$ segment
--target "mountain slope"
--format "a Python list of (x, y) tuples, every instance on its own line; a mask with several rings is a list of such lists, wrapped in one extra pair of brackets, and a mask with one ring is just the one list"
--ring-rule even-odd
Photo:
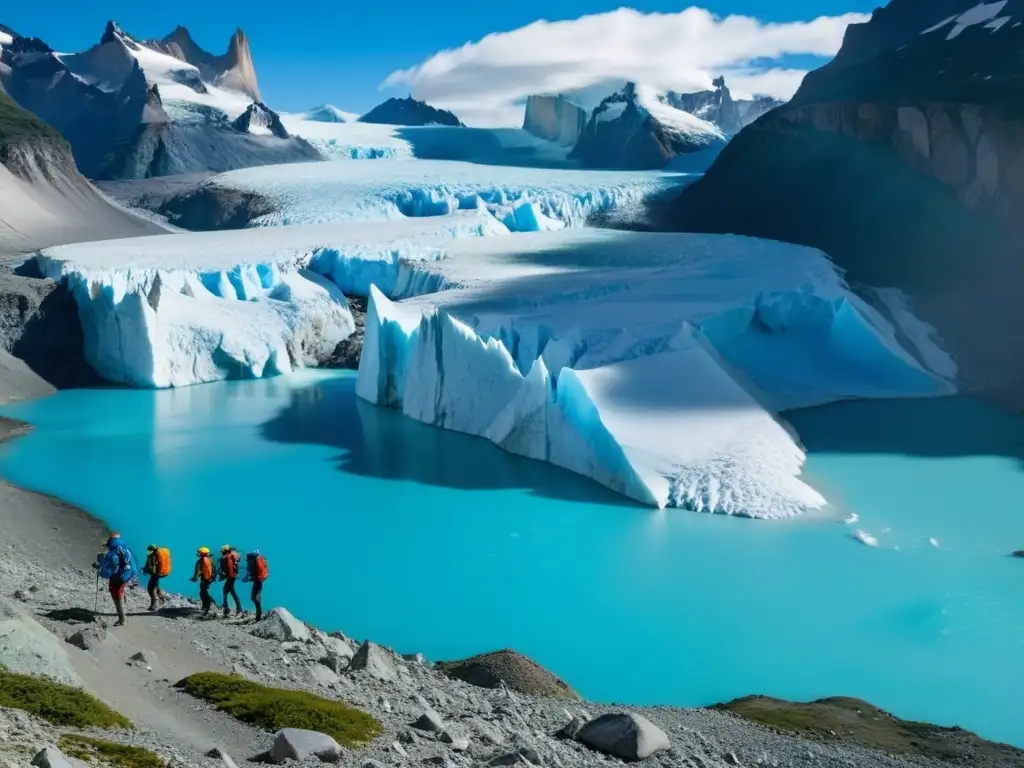
[(1024, 48), (1024, 1), (938, 0), (933, 4), (894, 0), (865, 24), (851, 27), (835, 61), (808, 77), (792, 102), (765, 115), (734, 138), (702, 180), (683, 192), (666, 223), (667, 228), (764, 236), (823, 248), (857, 282), (899, 288), (911, 296), (921, 315), (938, 328), (959, 363), (962, 388), (1017, 409), (1024, 407), (1024, 343), (997, 331), (1024, 323), (1024, 112), (1024, 76), (1019, 52)]
[(55, 130), (15, 104), (6, 94), (0, 94), (0, 253), (19, 253), (50, 245), (82, 241), (136, 236), (166, 232), (163, 228), (114, 205), (90, 185), (77, 171), (67, 145)]
[(418, 101), (410, 97), (404, 99), (392, 98), (374, 108), (364, 115), (358, 118), (358, 122), (407, 126), (418, 126), (437, 125), (459, 127), (464, 126), (461, 122), (452, 112), (436, 108), (422, 101)]
[(217, 58), (201, 50), (181, 27), (168, 37), (169, 42), (143, 43), (127, 35), (113, 22), (109, 22), (98, 44), (81, 53), (65, 54), (54, 52), (41, 40), (16, 37), (0, 51), (0, 83), (18, 103), (58, 129), (69, 142), (79, 169), (88, 177), (98, 179), (136, 178), (202, 171), (224, 171), (246, 166), (320, 159), (320, 154), (304, 140), (269, 133), (254, 134), (232, 124), (255, 103), (252, 94), (258, 91), (245, 33), (237, 32), (227, 55)]
[(716, 126), (667, 104), (650, 88), (629, 83), (620, 91), (604, 99), (592, 114), (572, 153), (585, 167), (613, 169), (662, 169), (678, 156), (701, 155), (708, 162), (724, 143), (725, 137)]
[(670, 90), (665, 96), (665, 101), (672, 106), (692, 114), (716, 126), (727, 135), (735, 134), (767, 112), (781, 105), (784, 102), (768, 97), (758, 97), (748, 100), (734, 99), (723, 77), (714, 79), (712, 90), (689, 93), (678, 93)]

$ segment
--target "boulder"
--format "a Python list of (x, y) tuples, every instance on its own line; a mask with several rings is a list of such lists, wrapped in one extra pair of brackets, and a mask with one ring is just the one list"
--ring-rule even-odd
[(319, 630), (313, 630), (313, 638), (322, 645), (327, 653), (332, 653), (345, 658), (350, 659), (354, 653), (353, 649), (348, 640), (341, 632), (333, 633), (329, 635)]
[(261, 621), (254, 626), (251, 633), (258, 637), (275, 640), (279, 642), (299, 642), (306, 643), (311, 642), (312, 637), (307, 626), (297, 619), (284, 608), (278, 607), (267, 613)]
[(627, 761), (642, 760), (657, 752), (669, 749), (670, 743), (667, 735), (659, 728), (642, 716), (634, 713), (610, 713), (601, 716), (583, 726), (577, 736), (577, 741), (593, 749)]
[(370, 641), (366, 641), (360, 647), (352, 659), (349, 666), (350, 670), (364, 670), (373, 678), (383, 681), (392, 681), (397, 677), (397, 672), (387, 652), (380, 646)]
[(348, 669), (351, 661), (351, 656), (342, 656), (330, 650), (328, 653), (319, 659), (319, 663), (336, 674), (340, 674)]
[(109, 637), (105, 629), (99, 625), (94, 625), (80, 630), (68, 637), (68, 643), (82, 650), (93, 650), (106, 643)]
[(48, 746), (35, 755), (30, 764), (39, 768), (73, 768), (73, 764), (56, 747)]
[(44, 627), (22, 606), (6, 598), (0, 597), (0, 663), (14, 673), (48, 677), (69, 685), (80, 686), (81, 682), (73, 666), (67, 650), (58, 638)]
[(413, 728), (425, 731), (434, 732), (442, 732), (445, 728), (444, 723), (441, 717), (435, 710), (426, 705), (418, 718), (411, 724)]
[(276, 764), (280, 764), (290, 759), (303, 760), (315, 756), (322, 762), (338, 763), (342, 758), (342, 748), (333, 738), (325, 734), (314, 731), (290, 728), (286, 728), (276, 733), (270, 753), (271, 760)]
[(327, 688), (337, 685), (340, 681), (340, 677), (331, 669), (325, 666), (318, 664), (312, 664), (307, 669), (308, 675), (311, 682), (316, 685)]
[(441, 732), (440, 738), (441, 742), (445, 743), (450, 745), (453, 751), (458, 752), (464, 752), (468, 750), (470, 745), (469, 738), (462, 732), (448, 728)]
[(436, 668), (450, 677), (483, 688), (497, 689), (506, 686), (508, 690), (530, 695), (566, 698), (577, 698), (575, 692), (562, 680), (527, 657), (515, 651), (507, 649), (475, 656), (464, 660), (437, 663)]

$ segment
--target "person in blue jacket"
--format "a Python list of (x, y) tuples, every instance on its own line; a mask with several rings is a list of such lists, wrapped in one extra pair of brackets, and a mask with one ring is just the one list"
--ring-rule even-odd
[(133, 555), (127, 547), (121, 540), (119, 534), (113, 533), (108, 539), (106, 543), (107, 552), (98, 563), (99, 575), (104, 578), (108, 579), (109, 592), (113, 600), (118, 619), (115, 626), (124, 626), (126, 622), (126, 616), (124, 603), (126, 587), (135, 575), (135, 563)]

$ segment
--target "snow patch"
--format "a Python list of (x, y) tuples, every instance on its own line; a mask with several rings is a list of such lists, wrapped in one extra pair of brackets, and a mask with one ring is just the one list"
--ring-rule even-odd
[(865, 545), (876, 549), (879, 545), (877, 538), (867, 532), (858, 529), (851, 537)]
[(943, 29), (952, 23), (952, 27), (945, 40), (950, 41), (956, 38), (970, 27), (979, 24), (985, 24), (987, 28), (997, 32), (1011, 17), (997, 18), (1007, 4), (1009, 0), (998, 0), (992, 3), (982, 2), (961, 14), (952, 16), (920, 33), (927, 34)]

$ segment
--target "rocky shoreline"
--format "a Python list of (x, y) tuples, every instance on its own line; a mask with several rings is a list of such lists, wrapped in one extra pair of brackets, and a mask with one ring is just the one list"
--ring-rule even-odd
[[(134, 732), (103, 732), (104, 739), (148, 748), (175, 767), (242, 765), (267, 758), (275, 736), (242, 723), (176, 688), (181, 679), (200, 672), (232, 673), (269, 686), (309, 692), (356, 707), (378, 719), (384, 732), (364, 748), (342, 750), (339, 765), (364, 767), (433, 765), (455, 768), (490, 765), (550, 766), (568, 768), (621, 764), (619, 760), (568, 736), (603, 715), (638, 716), (669, 742), (646, 761), (670, 768), (722, 768), (726, 766), (855, 766), (895, 768), (964, 765), (1006, 768), (1024, 763), (1024, 751), (985, 742), (961, 730), (929, 728), (938, 741), (917, 730), (917, 747), (888, 741), (889, 730), (908, 725), (864, 704), (863, 715), (898, 755), (871, 748), (863, 727), (806, 729), (800, 737), (769, 721), (765, 727), (728, 712), (667, 707), (617, 707), (578, 699), (565, 683), (520, 655), (508, 651), (451, 664), (431, 664), (420, 655), (402, 656), (371, 642), (358, 643), (340, 633), (328, 635), (295, 619), (281, 607), (257, 626), (249, 618), (201, 620), (194, 600), (172, 595), (161, 613), (148, 614), (142, 589), (129, 594), (129, 625), (115, 630), (105, 628), (112, 620), (106, 594), (100, 589), (98, 614), (92, 610), (97, 598), (96, 578), (88, 565), (107, 531), (101, 522), (60, 500), (0, 483), (0, 663), (16, 672), (59, 677), (80, 686), (135, 722)], [(56, 744), (63, 731), (18, 711), (0, 709), (0, 767), (27, 765), (24, 755)], [(24, 434), (29, 425), (3, 420), (0, 442)], [(608, 674), (630, 674), (625, 660), (609, 660)], [(278, 597), (269, 583), (266, 597), (272, 606)], [(846, 714), (855, 723), (862, 711), (854, 708)], [(232, 761), (206, 756), (214, 749)], [(320, 764), (316, 757), (299, 764)]]

